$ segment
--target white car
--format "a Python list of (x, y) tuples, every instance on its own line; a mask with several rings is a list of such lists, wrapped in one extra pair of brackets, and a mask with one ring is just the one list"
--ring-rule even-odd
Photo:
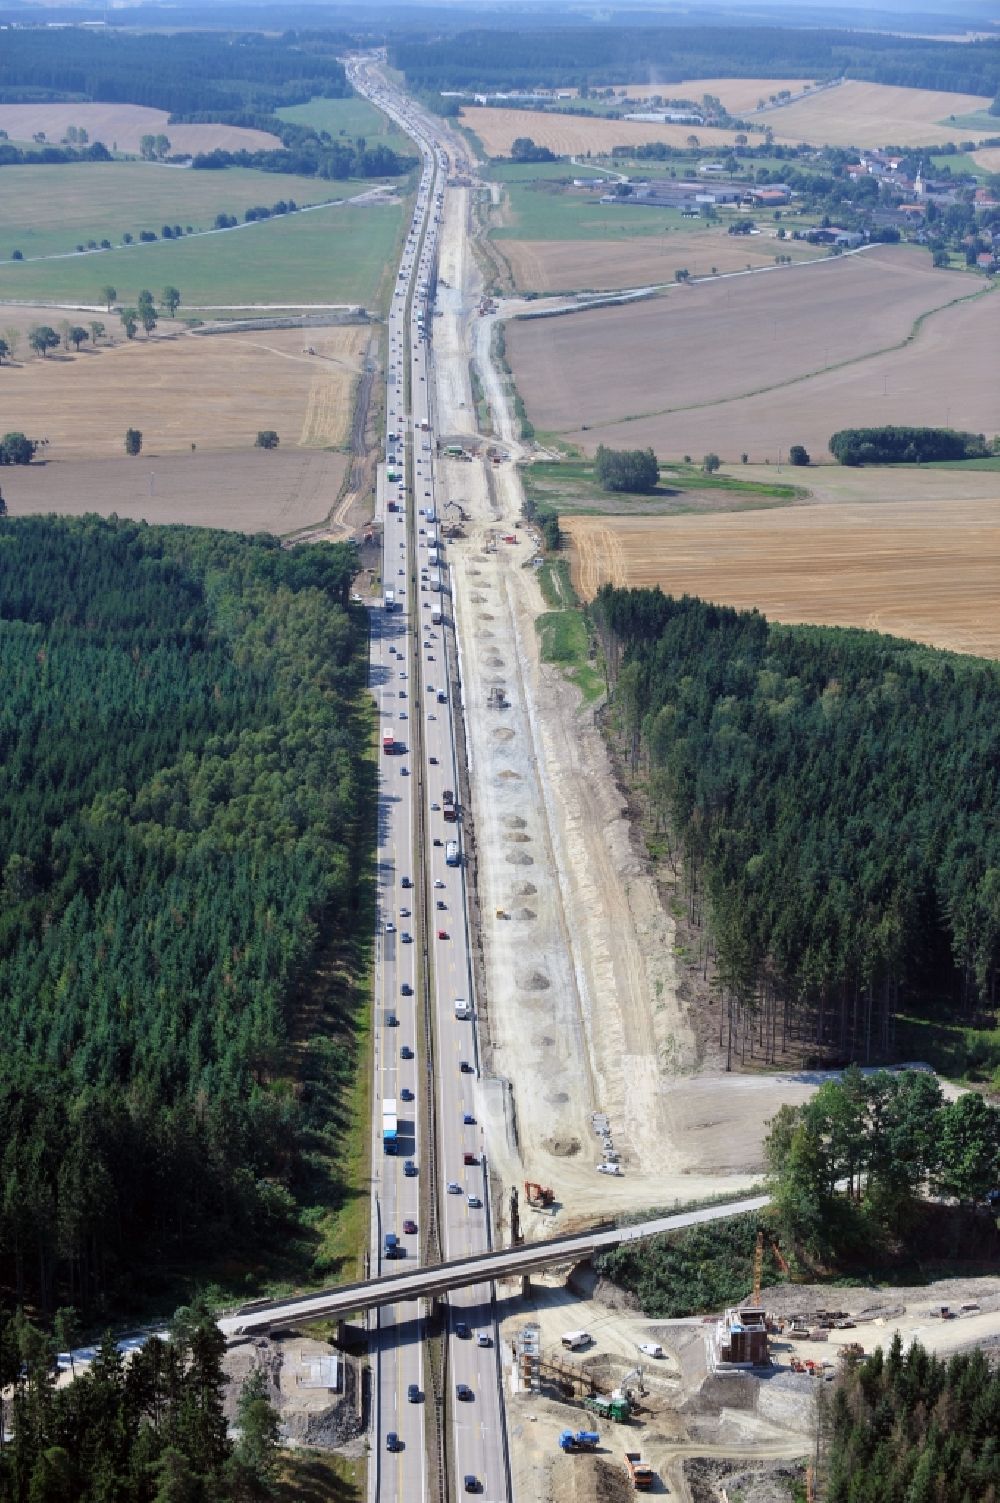
[(441, 879), (436, 879), (433, 884), (435, 889), (443, 889), (446, 884)]
[(447, 1192), (450, 1194), (454, 1194), (458, 1195), (462, 1193), (462, 1188), (459, 1183), (452, 1181), (447, 1183)]
[(395, 924), (390, 920), (386, 920), (384, 928), (385, 929), (385, 933), (390, 934), (395, 932)]
[(620, 1166), (615, 1163), (603, 1163), (597, 1166), (597, 1171), (603, 1174), (620, 1177), (622, 1173)]

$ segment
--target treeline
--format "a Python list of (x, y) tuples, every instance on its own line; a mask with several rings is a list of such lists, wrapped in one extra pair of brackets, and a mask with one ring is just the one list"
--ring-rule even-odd
[(996, 820), (1000, 667), (871, 633), (769, 624), (761, 615), (664, 595), (658, 590), (618, 590), (605, 586), (593, 605), (593, 618), (603, 643), (627, 760), (644, 783), (671, 861), (682, 857), (690, 917), (708, 921), (726, 1011), (719, 1028), (730, 1054), (760, 1051), (770, 1060), (794, 1037), (864, 1061), (893, 1049), (897, 1011), (936, 999), (948, 1015), (969, 1021), (995, 1008), (1000, 941), (1000, 832)]
[(401, 155), (385, 145), (368, 146), (341, 143), (325, 144), (317, 139), (290, 150), (255, 151), (226, 151), (219, 149), (195, 155), (191, 167), (201, 170), (220, 170), (233, 166), (248, 167), (267, 172), (286, 173), (330, 179), (390, 177), (403, 175), (416, 165), (416, 157)]
[(892, 1498), (914, 1503), (993, 1503), (1000, 1494), (1000, 1453), (997, 1418), (1000, 1413), (1000, 1374), (980, 1348), (954, 1355), (945, 1362), (914, 1341), (904, 1353), (900, 1334), (896, 1331), (886, 1353), (880, 1347), (862, 1361), (849, 1364), (834, 1392), (827, 1423), (828, 1445), (820, 1467), (823, 1481), (819, 1494), (824, 1503), (884, 1503)]
[(390, 63), (404, 72), (410, 85), (423, 90), (601, 86), (639, 78), (652, 78), (665, 84), (701, 77), (800, 77), (819, 81), (848, 77), (890, 84), (995, 96), (1000, 88), (1000, 44), (992, 40), (965, 44), (879, 32), (717, 25), (663, 27), (617, 25), (542, 29), (472, 30), (427, 41), (400, 38), (389, 43)]
[(49, 145), (41, 146), (35, 149), (18, 147), (7, 141), (0, 141), (0, 167), (14, 165), (51, 165), (75, 162), (111, 161), (111, 154), (101, 141), (96, 141), (79, 149), (69, 147)]
[(897, 426), (838, 430), (828, 441), (830, 451), (840, 464), (851, 466), (867, 464), (912, 463), (971, 459), (985, 457), (991, 452), (984, 435), (944, 428)]
[(285, 552), (275, 539), (85, 518), (0, 519), (0, 1026), (5, 1044), (0, 1094), (0, 1285), (15, 1302), (50, 1311), (62, 1302), (90, 1314), (148, 1294), (197, 1260), (256, 1258), (277, 1247), (308, 1268), (312, 1243), (297, 1219), (303, 1203), (334, 1202), (339, 1189), (323, 1172), (324, 1143), (335, 1143), (341, 1083), (353, 1070), (350, 1046), (320, 1039), (290, 1067), (287, 1054), (298, 994), (311, 984), (318, 951), (356, 932), (370, 796), (363, 757), (368, 721), (359, 706), (365, 629), (347, 608), (355, 551), (346, 545)]
[[(826, 1081), (809, 1101), (800, 1107), (782, 1106), (772, 1122), (766, 1149), (773, 1185), (772, 1210), (787, 1246), (806, 1260), (841, 1266), (862, 1258), (869, 1267), (908, 1242), (920, 1218), (925, 1193), (968, 1207), (981, 1205), (1000, 1182), (1000, 1111), (973, 1090), (946, 1104), (936, 1077), (927, 1071), (874, 1072), (868, 1075), (853, 1067), (840, 1078)], [(997, 1231), (995, 1216), (981, 1217), (990, 1252), (996, 1253)], [(967, 1231), (962, 1240), (967, 1258), (981, 1252)]]
[(351, 91), (334, 51), (347, 39), (333, 32), (320, 37), (290, 33), (280, 37), (212, 32), (183, 32), (152, 37), (119, 31), (103, 33), (71, 26), (63, 29), (6, 29), (0, 60), (0, 102), (59, 99), (130, 103), (167, 110), (173, 113), (246, 111), (271, 113), (280, 106), (303, 102), (316, 95), (347, 97)]
[[(268, 1399), (264, 1373), (255, 1368), (244, 1383), (237, 1404), (238, 1442), (230, 1441), (225, 1411), (225, 1340), (207, 1311), (197, 1308), (178, 1311), (170, 1338), (151, 1337), (125, 1358), (108, 1335), (98, 1346), (92, 1362), (67, 1385), (55, 1387), (50, 1341), (20, 1315), (9, 1321), (0, 1315), (0, 1382), (9, 1398), (4, 1404), (4, 1444), (0, 1449), (0, 1503), (162, 1503), (201, 1499), (244, 1503), (273, 1496), (278, 1418)], [(65, 1310), (57, 1322), (62, 1340), (73, 1337), (72, 1312)]]

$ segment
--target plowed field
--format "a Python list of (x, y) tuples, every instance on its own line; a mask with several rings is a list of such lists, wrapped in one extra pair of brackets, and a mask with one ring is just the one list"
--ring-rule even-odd
[(591, 453), (600, 442), (621, 447), (652, 446), (664, 457), (711, 452), (734, 460), (747, 451), (752, 461), (777, 463), (792, 443), (801, 443), (819, 460), (836, 428), (871, 423), (940, 423), (994, 434), (998, 421), (994, 396), (996, 351), (1000, 343), (1000, 299), (992, 294), (958, 303), (980, 284), (931, 268), (929, 255), (914, 248), (888, 248), (681, 288), (656, 301), (508, 325), (507, 346), (519, 391), (537, 430), (563, 434)]
[(933, 500), (799, 507), (780, 510), (660, 519), (567, 517), (561, 523), (572, 539), (574, 582), (581, 596), (590, 600), (603, 582), (632, 586), (661, 586), (667, 593), (692, 595), (741, 608), (756, 608), (777, 621), (870, 628), (958, 651), (1000, 658), (1000, 474), (994, 499), (956, 502)]

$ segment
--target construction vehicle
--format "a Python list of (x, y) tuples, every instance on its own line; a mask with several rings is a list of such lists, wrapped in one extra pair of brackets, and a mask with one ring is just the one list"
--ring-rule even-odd
[(626, 1466), (630, 1479), (635, 1490), (651, 1490), (654, 1476), (652, 1467), (641, 1459), (641, 1452), (625, 1452), (625, 1458)]
[(563, 1452), (571, 1452), (592, 1451), (596, 1450), (600, 1442), (600, 1435), (596, 1432), (583, 1430), (575, 1432), (565, 1428), (559, 1435), (558, 1443)]
[(495, 913), (496, 918), (499, 920), (506, 920), (509, 916), (503, 908), (497, 906)]
[(554, 1191), (549, 1187), (545, 1187), (535, 1182), (524, 1182), (524, 1191), (527, 1204), (537, 1209), (542, 1209), (550, 1207), (554, 1204), (555, 1198)]
[(631, 1416), (631, 1406), (627, 1398), (615, 1398), (603, 1395), (595, 1395), (583, 1399), (584, 1407), (603, 1418), (610, 1419), (620, 1423), (627, 1423)]

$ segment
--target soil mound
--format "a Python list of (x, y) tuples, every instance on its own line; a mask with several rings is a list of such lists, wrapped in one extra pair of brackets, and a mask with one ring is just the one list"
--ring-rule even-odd
[(502, 818), (502, 823), (507, 829), (516, 830), (523, 830), (526, 826), (526, 821), (523, 817), (516, 815), (509, 815)]
[(506, 853), (505, 858), (508, 863), (513, 865), (524, 866), (534, 864), (534, 859), (525, 852), (518, 850), (511, 850)]
[(537, 893), (537, 887), (529, 881), (522, 881), (514, 884), (512, 891), (516, 896), (530, 896)]
[(551, 982), (546, 974), (536, 968), (531, 970), (519, 970), (515, 972), (515, 982), (522, 990), (534, 992), (547, 990), (551, 986)]

